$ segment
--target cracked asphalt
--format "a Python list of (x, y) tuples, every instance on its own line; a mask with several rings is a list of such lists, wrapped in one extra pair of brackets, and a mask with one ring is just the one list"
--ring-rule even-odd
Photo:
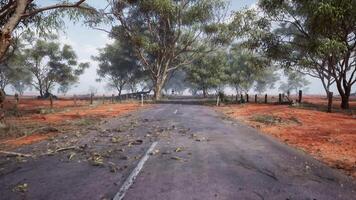
[[(294, 149), (239, 122), (227, 118), (210, 107), (197, 105), (165, 104), (157, 104), (147, 109), (137, 112), (125, 117), (114, 118), (102, 124), (99, 129), (91, 130), (74, 144), (82, 146), (89, 143), (88, 149), (75, 152), (79, 155), (72, 160), (68, 160), (68, 152), (61, 152), (51, 156), (41, 156), (22, 162), (4, 157), (0, 158), (0, 193), (0, 199), (112, 199), (129, 174), (136, 165), (140, 158), (155, 140), (158, 144), (124, 198), (128, 200), (141, 199), (173, 200), (214, 199), (257, 199), (278, 199), (287, 200), (312, 199), (329, 200), (340, 199), (348, 200), (355, 199), (356, 193), (356, 185), (355, 180), (329, 167), (300, 151)], [(93, 152), (106, 153), (103, 166), (92, 166), (86, 161)], [(27, 182), (27, 190), (21, 192), (14, 190), (18, 184)], [(50, 143), (46, 141), (35, 145), (38, 150), (45, 147)], [(143, 144), (131, 145), (126, 142), (140, 140)], [(117, 172), (112, 172), (110, 167), (113, 162), (118, 168)], [(112, 137), (123, 137), (122, 141), (113, 143)], [(31, 150), (31, 146), (17, 151), (26, 152)], [(116, 131), (121, 127), (129, 127), (124, 130)]]

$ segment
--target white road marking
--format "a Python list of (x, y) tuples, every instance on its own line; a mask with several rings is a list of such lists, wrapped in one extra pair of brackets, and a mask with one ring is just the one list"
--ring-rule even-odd
[(139, 173), (142, 169), (145, 163), (148, 159), (150, 155), (150, 154), (154, 149), (158, 142), (154, 142), (150, 147), (145, 154), (141, 159), (135, 168), (131, 173), (127, 179), (125, 181), (118, 192), (113, 199), (114, 200), (122, 200), (124, 197), (127, 191), (133, 183)]
[(176, 109), (174, 112), (174, 114), (177, 114), (178, 110)]

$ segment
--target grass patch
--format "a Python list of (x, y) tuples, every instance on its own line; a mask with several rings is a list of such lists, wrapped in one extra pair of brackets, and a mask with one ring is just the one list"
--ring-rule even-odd
[(256, 115), (252, 117), (251, 120), (257, 122), (268, 125), (286, 124), (303, 124), (295, 117), (291, 117), (287, 119), (284, 119), (278, 116), (270, 115)]
[(278, 117), (279, 116), (267, 115), (256, 115), (251, 118), (253, 121), (269, 125), (274, 125), (279, 124), (283, 122), (282, 118)]

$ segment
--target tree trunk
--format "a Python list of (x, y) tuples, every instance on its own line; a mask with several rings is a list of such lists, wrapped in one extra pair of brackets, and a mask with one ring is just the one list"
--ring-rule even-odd
[(11, 42), (12, 37), (12, 33), (17, 25), (21, 21), (22, 15), (25, 11), (27, 6), (27, 0), (17, 0), (17, 3), (15, 11), (10, 18), (5, 24), (1, 30), (0, 33), (0, 61), (3, 60), (6, 54), (8, 49), (10, 47), (12, 40)]
[(343, 85), (341, 82), (342, 80), (340, 79), (336, 81), (336, 85), (341, 98), (341, 108), (344, 109), (349, 109), (349, 99), (351, 91), (351, 88), (346, 84)]
[(341, 108), (344, 109), (349, 109), (349, 95), (344, 95), (346, 94), (342, 95), (341, 96)]
[(155, 100), (157, 101), (161, 99), (162, 85), (164, 84), (160, 83), (156, 83), (154, 89), (154, 100)]
[(206, 88), (204, 86), (203, 88), (203, 98), (206, 98), (207, 94)]

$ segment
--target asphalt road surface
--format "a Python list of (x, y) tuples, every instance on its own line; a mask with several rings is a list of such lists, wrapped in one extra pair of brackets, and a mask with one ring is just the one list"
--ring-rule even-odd
[[(73, 159), (68, 159), (68, 152), (60, 152), (51, 156), (41, 156), (21, 162), (15, 159), (2, 157), (0, 161), (0, 199), (113, 199), (129, 176), (152, 144), (157, 141), (157, 144), (142, 167), (133, 183), (125, 193), (123, 199), (130, 200), (138, 199), (177, 200), (243, 199), (260, 200), (266, 199), (295, 200), (331, 200), (338, 199), (351, 200), (356, 199), (356, 185), (355, 180), (344, 175), (339, 171), (332, 169), (303, 153), (260, 133), (256, 130), (226, 117), (209, 107), (197, 105), (160, 104), (124, 117), (115, 118), (101, 124), (99, 128), (91, 130), (75, 141), (75, 145), (88, 146), (86, 150), (77, 151)], [(104, 164), (100, 166), (91, 165), (87, 160), (93, 156), (93, 152), (108, 153), (103, 157)], [(44, 149), (53, 143), (45, 142), (17, 150), (21, 152), (28, 152), (34, 149)], [(112, 141), (112, 137), (127, 136), (130, 140), (139, 142), (128, 143), (124, 140), (117, 143)], [(73, 134), (68, 133), (62, 140), (70, 139)], [(27, 183), (25, 191), (17, 186)], [(117, 127), (127, 127), (118, 132)], [(117, 170), (111, 170), (114, 164)]]

